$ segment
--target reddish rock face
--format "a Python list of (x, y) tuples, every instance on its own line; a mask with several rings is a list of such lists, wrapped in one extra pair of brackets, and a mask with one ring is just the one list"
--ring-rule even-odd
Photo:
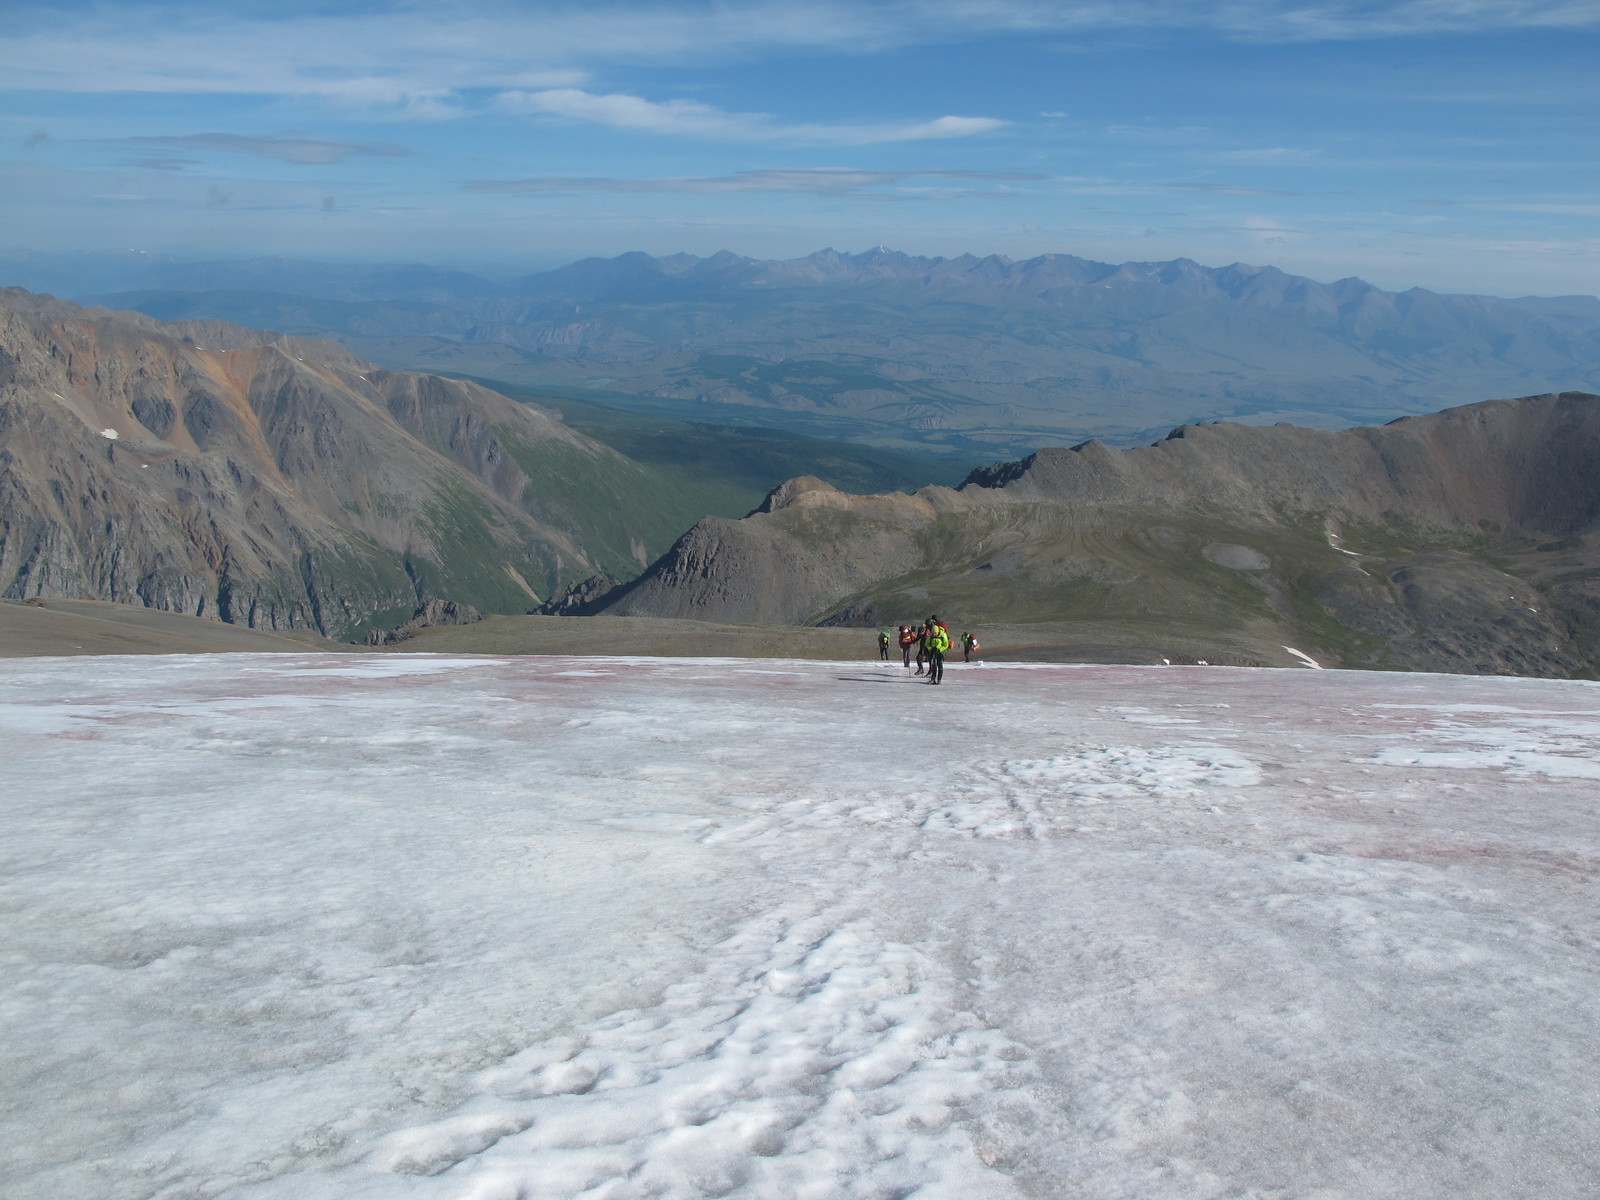
[(0, 594), (111, 599), (268, 629), (311, 628), (335, 637), (367, 622), (399, 624), (430, 599), (514, 612), (533, 607), (561, 583), (599, 570), (577, 535), (535, 511), (538, 486), (522, 463), (542, 455), (578, 459), (599, 478), (632, 464), (542, 412), (470, 383), (378, 369), (335, 345), (209, 322), (163, 323), (135, 314), (93, 310), (8, 288), (0, 302)]

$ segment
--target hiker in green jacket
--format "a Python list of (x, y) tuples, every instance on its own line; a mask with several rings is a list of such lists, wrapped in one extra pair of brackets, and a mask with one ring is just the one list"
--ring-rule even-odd
[(935, 614), (928, 619), (922, 646), (928, 663), (928, 683), (937, 684), (942, 681), (944, 670), (944, 653), (949, 650), (951, 644), (947, 628)]

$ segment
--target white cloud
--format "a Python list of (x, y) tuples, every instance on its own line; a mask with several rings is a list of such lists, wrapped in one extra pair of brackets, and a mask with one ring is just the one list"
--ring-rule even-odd
[(1498, 211), (1519, 212), (1588, 217), (1600, 217), (1600, 201), (1589, 203), (1535, 203), (1484, 205), (1482, 207)]
[(948, 115), (923, 123), (901, 127), (898, 136), (893, 140), (928, 139), (967, 136), (996, 129), (1007, 122), (992, 118), (954, 116)]
[(620, 128), (666, 133), (747, 137), (762, 127), (770, 127), (770, 119), (757, 114), (741, 114), (724, 112), (696, 101), (678, 100), (654, 102), (628, 94), (596, 94), (571, 88), (536, 91), (506, 91), (497, 98), (497, 105), (511, 112), (559, 116)]
[[(861, 193), (903, 186), (907, 181), (926, 179), (999, 182), (1040, 181), (1049, 177), (1019, 172), (989, 172), (958, 170), (880, 171), (845, 168), (759, 169), (714, 177), (617, 178), (545, 176), (515, 180), (476, 180), (465, 185), (468, 191), (507, 194), (549, 194), (591, 192), (715, 194), (742, 193), (792, 193), (835, 194)], [(934, 193), (925, 187), (901, 188), (903, 195), (951, 195), (949, 190)], [(960, 189), (960, 195), (1003, 195), (999, 190)]]
[(1242, 231), (1258, 244), (1264, 246), (1278, 245), (1297, 240), (1303, 231), (1285, 226), (1275, 218), (1259, 215), (1248, 215), (1241, 222)]
[(255, 137), (223, 133), (206, 133), (180, 136), (146, 136), (121, 139), (124, 144), (156, 145), (182, 149), (212, 150), (266, 157), (303, 165), (331, 165), (357, 156), (403, 156), (411, 153), (407, 148), (390, 144), (331, 141), (308, 138)]
[(919, 4), (891, 6), (901, 12), (915, 11), (924, 28), (936, 29), (963, 21), (973, 28), (1069, 33), (1102, 30), (1208, 30), (1237, 40), (1291, 41), (1368, 40), (1376, 38), (1531, 28), (1588, 29), (1600, 27), (1600, 12), (1590, 0), (1291, 0), (1231, 0), (1225, 3), (1196, 3), (1192, 0), (1122, 0), (1112, 3), (1081, 2), (1065, 6), (1056, 0), (931, 0)]
[(1216, 152), (1215, 157), (1218, 161), (1244, 165), (1291, 165), (1318, 162), (1321, 152), (1315, 149), (1284, 147), (1266, 147)]
[(1600, 29), (1600, 8), (1590, 0), (1236, 0), (1225, 4), (1198, 4), (1190, 0), (1129, 0), (1062, 4), (1055, 0), (896, 0), (867, 4), (822, 0), (644, 3), (514, 7), (482, 0), (446, 8), (401, 3), (342, 15), (290, 11), (281, 17), (241, 16), (224, 6), (139, 3), (74, 11), (37, 3), (11, 6), (7, 19), (15, 33), (0, 40), (0, 68), (10, 88), (73, 92), (225, 93), (318, 96), (364, 105), (392, 106), (406, 116), (450, 115), (462, 94), (479, 89), (559, 89), (580, 86), (601, 67), (642, 62), (699, 64), (799, 48), (860, 55), (894, 47), (957, 43), (979, 36), (1029, 33), (1065, 36), (1102, 31), (1209, 32), (1242, 41), (1349, 40), (1522, 28)]
[(0, 67), (10, 88), (83, 93), (129, 92), (273, 95), (322, 98), (360, 108), (390, 108), (397, 116), (426, 118), (458, 114), (463, 91), (478, 88), (566, 86), (583, 82), (587, 74), (531, 19), (502, 20), (468, 13), (449, 21), (408, 10), (357, 15), (243, 19), (209, 9), (155, 11), (148, 8), (97, 12), (89, 19), (57, 14), (32, 31), (0, 39)]
[(658, 102), (623, 93), (597, 94), (573, 88), (507, 92), (500, 94), (496, 103), (507, 111), (553, 116), (643, 132), (752, 141), (786, 141), (854, 145), (899, 141), (946, 139), (976, 135), (1000, 128), (1006, 122), (986, 117), (943, 116), (929, 121), (849, 124), (784, 124), (766, 114), (729, 112), (695, 101), (682, 99)]
[(1176, 189), (1191, 190), (1223, 195), (1264, 196), (1290, 196), (1298, 194), (1288, 190), (1208, 182), (1172, 182), (1165, 186)]

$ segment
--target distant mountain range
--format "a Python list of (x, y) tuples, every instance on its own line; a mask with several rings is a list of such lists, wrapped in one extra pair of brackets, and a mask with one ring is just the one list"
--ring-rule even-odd
[(0, 256), (0, 271), (21, 282), (169, 319), (220, 318), (297, 334), (329, 336), (384, 365), (483, 377), (642, 411), (990, 458), (1096, 437), (1123, 445), (1148, 440), (1181, 423), (1216, 419), (1332, 428), (1436, 410), (1450, 403), (1528, 393), (1600, 389), (1600, 300), (1590, 297), (1508, 299), (1385, 291), (1352, 277), (1326, 285), (1264, 266), (1203, 267), (1189, 260), (1111, 265), (1060, 254), (1019, 261), (998, 257), (918, 258), (880, 248), (862, 255), (824, 251), (794, 260), (625, 254), (507, 280), (418, 266), (324, 264), (278, 259), (207, 263), (84, 256)]
[(973, 470), (962, 485), (904, 491), (927, 461), (762, 430), (729, 430), (526, 395), (527, 404), (470, 381), (377, 368), (335, 344), (210, 321), (171, 323), (0, 289), (0, 596), (109, 599), (271, 630), (304, 628), (351, 640), (471, 606), (487, 612), (563, 611), (774, 624), (877, 626), (941, 613), (962, 627), (1007, 628), (1047, 656), (1070, 646), (1236, 662), (1287, 662), (1304, 652), (1325, 665), (1593, 677), (1600, 675), (1600, 396), (1574, 392), (1486, 402), (1350, 431), (1220, 424), (1185, 425), (1153, 445), (1119, 451), (1093, 441)]
[(1146, 657), (1178, 652), (1215, 661), (1292, 663), (1296, 650), (1326, 665), (1596, 678), (1600, 670), (1600, 396), (1571, 393), (1476, 404), (1378, 427), (1338, 431), (1214, 424), (1183, 427), (1153, 446), (1116, 451), (1096, 441), (976, 471), (959, 489), (929, 487), (912, 494), (848, 495), (814, 478), (789, 481), (744, 520), (704, 520), (637, 580), (591, 606), (601, 613), (739, 622), (889, 626), (941, 613), (955, 629), (1033, 626), (1035, 641), (1119, 647)]
[[(342, 638), (399, 626), (427, 605), (447, 601), (491, 612), (523, 612), (549, 604), (590, 577), (631, 578), (706, 513), (742, 514), (776, 482), (808, 464), (840, 481), (874, 478), (891, 487), (918, 482), (917, 461), (783, 437), (653, 421), (654, 431), (590, 413), (591, 438), (564, 423), (555, 410), (524, 404), (471, 382), (378, 369), (337, 345), (209, 321), (171, 324), (8, 289), (0, 290), (0, 596), (109, 599), (271, 630), (306, 628)], [(605, 438), (640, 446), (643, 463), (604, 443)]]

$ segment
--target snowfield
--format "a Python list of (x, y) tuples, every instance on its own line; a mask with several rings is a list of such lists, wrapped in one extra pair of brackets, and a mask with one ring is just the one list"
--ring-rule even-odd
[(1553, 681), (1318, 671), (953, 664), (936, 692), (895, 664), (302, 654), (8, 660), (0, 665), (4, 824), (0, 910), (0, 1187), (6, 1197), (286, 1200), (689, 1200), (869, 1200), (1595, 1197), (1600, 1166), (1600, 686)]

